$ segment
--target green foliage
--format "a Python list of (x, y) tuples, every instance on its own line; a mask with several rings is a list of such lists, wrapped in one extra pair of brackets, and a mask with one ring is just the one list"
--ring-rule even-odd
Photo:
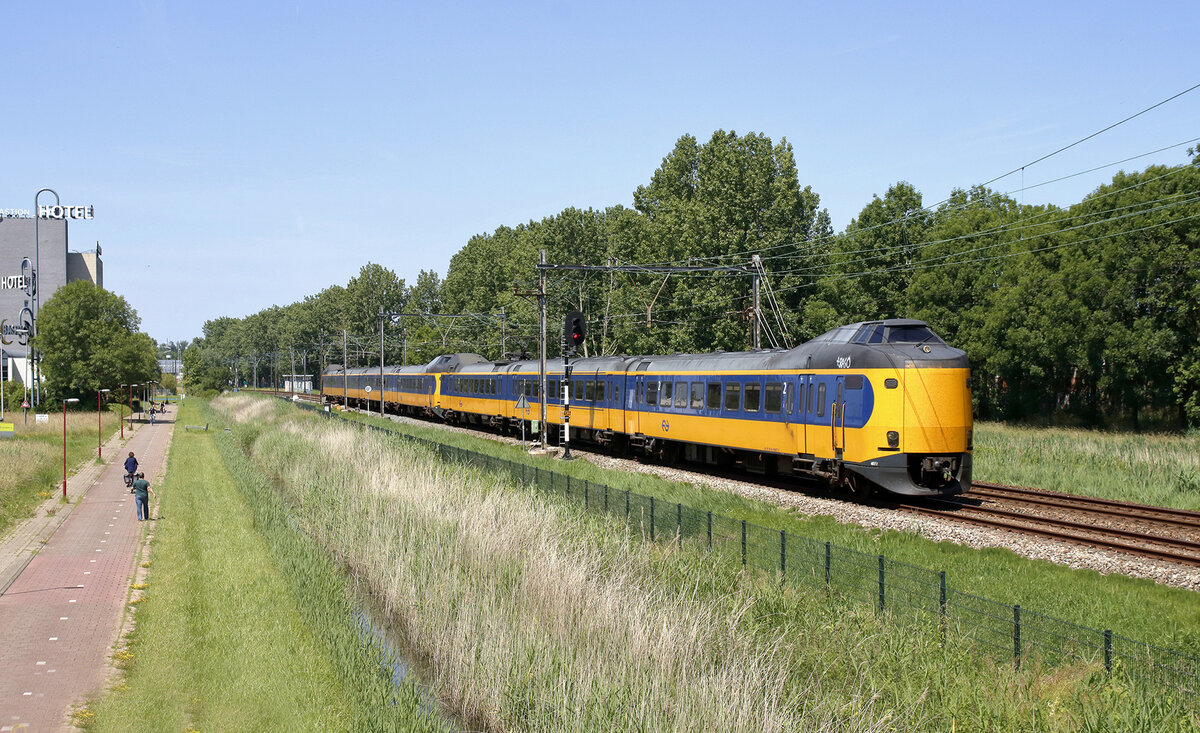
[(1024, 204), (984, 187), (956, 191), (933, 210), (910, 183), (899, 181), (868, 202), (843, 233), (835, 234), (816, 192), (802, 183), (791, 144), (759, 134), (718, 130), (706, 141), (682, 135), (646, 183), (634, 189), (631, 207), (575, 208), (471, 237), (452, 258), (444, 277), (423, 270), (411, 287), (382, 265), (366, 264), (355, 278), (288, 306), (270, 308), (245, 318), (210, 320), (194, 360), (201, 370), (190, 376), (212, 389), (249, 382), (256, 363), (262, 387), (292, 367), (317, 376), (330, 361), (358, 366), (379, 364), (379, 310), (472, 315), (454, 318), (409, 315), (385, 329), (385, 361), (423, 364), (439, 353), (466, 351), (497, 359), (538, 353), (537, 269), (538, 252), (545, 249), (549, 264), (719, 265), (742, 270), (688, 273), (549, 271), (546, 280), (550, 357), (558, 356), (557, 320), (565, 311), (582, 310), (591, 322), (584, 354), (644, 354), (747, 349), (751, 338), (749, 263), (757, 254), (780, 314), (764, 313), (772, 331), (786, 330), (793, 345), (844, 323), (893, 317), (919, 317), (971, 357), (976, 413), (984, 418), (1157, 429), (1200, 425), (1200, 179), (1199, 152), (1190, 164), (1122, 173), (1070, 208)]
[(41, 309), (34, 346), (43, 354), (42, 366), (47, 389), (55, 400), (69, 397), (93, 395), (101, 388), (112, 388), (121, 383), (142, 383), (158, 377), (159, 373), (154, 342), (147, 334), (136, 331), (140, 322), (136, 313), (123, 298), (87, 281), (76, 281), (58, 289)]
[(22, 400), (25, 394), (25, 386), (19, 382), (12, 380), (0, 382), (0, 388), (3, 392), (4, 405), (6, 412), (11, 411), (16, 412), (19, 408)]

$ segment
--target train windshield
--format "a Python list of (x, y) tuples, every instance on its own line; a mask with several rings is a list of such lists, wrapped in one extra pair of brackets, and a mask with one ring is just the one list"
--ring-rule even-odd
[(940, 344), (944, 343), (927, 325), (905, 325), (901, 326), (891, 326), (886, 329), (886, 342), (891, 343), (924, 343), (928, 342)]

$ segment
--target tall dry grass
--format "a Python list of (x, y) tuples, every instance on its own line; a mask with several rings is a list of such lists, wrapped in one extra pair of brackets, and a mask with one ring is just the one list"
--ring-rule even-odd
[[(50, 411), (48, 423), (37, 423), (32, 416), (27, 425), (20, 413), (7, 413), (5, 420), (14, 423), (14, 437), (0, 441), (0, 536), (17, 521), (28, 516), (35, 505), (52, 495), (54, 490), (61, 485), (63, 465), (63, 413)], [(103, 424), (99, 427), (96, 412), (68, 412), (66, 419), (67, 470), (72, 473), (81, 462), (96, 456), (98, 428), (105, 441), (117, 430), (119, 418), (115, 412), (102, 413)]]
[[(441, 464), (424, 451), (344, 425), (272, 412), (273, 426), (251, 421), (242, 397), (216, 401), (225, 414), (247, 420), (237, 429), (257, 464), (274, 477), (297, 525), (342, 560), (378, 596), (412, 649), (428, 663), (429, 685), (456, 717), (488, 730), (760, 730), (1077, 729), (1083, 711), (1095, 705), (1085, 678), (1076, 675), (1051, 687), (1037, 674), (1000, 673), (959, 646), (941, 646), (936, 635), (896, 629), (865, 608), (763, 584), (706, 554), (643, 542), (637, 525), (616, 531), (608, 519), (582, 514), (491, 475)], [(1116, 720), (1146, 717), (1107, 700), (1100, 706)]]

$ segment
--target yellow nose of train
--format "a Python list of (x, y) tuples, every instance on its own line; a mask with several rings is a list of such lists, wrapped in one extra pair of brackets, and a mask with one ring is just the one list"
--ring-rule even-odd
[(847, 351), (858, 352), (859, 363), (869, 362), (882, 368), (868, 370), (871, 383), (883, 387), (875, 391), (874, 405), (857, 441), (848, 441), (842, 457), (846, 469), (891, 492), (909, 495), (950, 494), (968, 491), (971, 482), (973, 425), (969, 367), (966, 353), (945, 344), (921, 321), (897, 319), (860, 325), (844, 346)]

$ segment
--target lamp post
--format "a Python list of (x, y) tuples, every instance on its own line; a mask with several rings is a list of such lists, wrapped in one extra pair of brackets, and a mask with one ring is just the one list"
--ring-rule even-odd
[(123, 441), (124, 435), (124, 416), (123, 414), (124, 388), (129, 385), (125, 384), (121, 384), (120, 387), (119, 410), (119, 420), (120, 436)]
[(4, 420), (5, 413), (4, 390), (4, 383), (6, 380), (4, 379), (3, 368), (6, 356), (6, 352), (0, 347), (0, 421)]
[(110, 389), (98, 389), (97, 407), (98, 429), (98, 459), (102, 460), (102, 428), (101, 405), (102, 397), (103, 393), (109, 393)]
[(63, 472), (62, 495), (65, 499), (67, 490), (66, 465), (66, 405), (69, 403), (73, 404), (79, 402), (78, 398), (71, 398), (62, 400), (63, 434)]
[[(42, 188), (35, 193), (34, 218), (35, 240), (35, 257), (34, 272), (40, 277), (40, 247), (39, 222), (41, 217), (39, 200), (42, 193), (51, 193), (54, 197), (56, 206), (62, 205), (58, 193), (51, 188)], [(35, 351), (35, 358), (31, 359), (30, 372), (34, 385), (35, 395), (35, 405), (40, 405), (41, 387), (40, 375), (34, 371), (34, 365), (37, 361)], [(33, 299), (33, 332), (30, 336), (35, 336), (37, 332), (36, 325), (37, 319), (40, 315), (40, 294), (36, 290)]]

